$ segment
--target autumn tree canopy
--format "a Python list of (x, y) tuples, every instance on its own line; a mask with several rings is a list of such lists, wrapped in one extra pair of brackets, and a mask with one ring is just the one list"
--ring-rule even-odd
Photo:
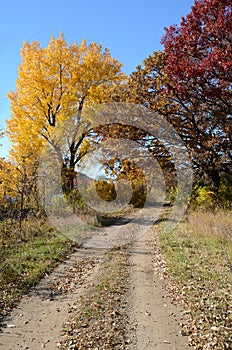
[[(120, 97), (125, 101), (141, 104), (165, 116), (181, 137), (187, 148), (191, 157), (197, 178), (206, 175), (216, 190), (220, 184), (220, 172), (230, 172), (229, 166), (231, 159), (231, 99), (232, 95), (231, 84), (231, 69), (232, 65), (231, 54), (231, 4), (227, 1), (195, 1), (192, 12), (183, 19), (180, 26), (174, 25), (166, 30), (166, 34), (162, 40), (165, 48), (164, 52), (155, 52), (144, 60), (143, 64), (137, 68), (130, 76), (126, 87), (119, 87), (123, 89)], [(153, 155), (160, 157), (164, 165), (165, 152), (160, 152), (160, 147), (155, 147)], [(170, 169), (170, 163), (166, 162), (166, 167)]]
[[(91, 130), (79, 128), (85, 117), (84, 108), (107, 102), (128, 102), (146, 107), (165, 117), (178, 133), (185, 145), (191, 157), (197, 179), (207, 177), (216, 192), (219, 188), (221, 174), (230, 174), (231, 169), (232, 99), (232, 7), (229, 0), (195, 0), (190, 13), (182, 19), (181, 24), (168, 27), (162, 40), (164, 51), (155, 52), (144, 60), (128, 78), (121, 71), (122, 64), (111, 56), (108, 49), (103, 50), (100, 44), (92, 43), (88, 46), (84, 40), (79, 44), (75, 43), (68, 45), (63, 35), (56, 39), (52, 37), (46, 47), (42, 48), (38, 42), (24, 43), (21, 53), (21, 61), (16, 82), (16, 90), (8, 93), (11, 104), (12, 116), (8, 123), (7, 131), (13, 146), (11, 152), (16, 168), (18, 163), (26, 179), (33, 178), (38, 159), (45, 144), (50, 144), (61, 160), (64, 187), (72, 190), (75, 176), (75, 167), (95, 143), (110, 139), (126, 138), (137, 143), (138, 147), (146, 148), (150, 155), (156, 158), (163, 171), (166, 183), (171, 187), (176, 183), (176, 174), (175, 165), (165, 144), (145, 130), (141, 130), (131, 125), (122, 125), (116, 122), (110, 125), (100, 124)], [(74, 124), (80, 133), (67, 131), (67, 149), (65, 154), (54, 136), (57, 130), (62, 131), (61, 124), (70, 118), (74, 118)], [(113, 159), (105, 159), (105, 166), (111, 168), (111, 160), (118, 166), (119, 163)], [(128, 176), (133, 178), (133, 171), (127, 169)], [(98, 113), (94, 113), (95, 119)]]
[[(196, 0), (189, 14), (182, 19), (180, 26), (173, 25), (166, 29), (166, 33), (162, 40), (164, 47), (165, 60), (164, 71), (170, 78), (171, 83), (167, 85), (167, 91), (175, 96), (175, 100), (181, 106), (181, 110), (185, 112), (192, 127), (192, 136), (195, 132), (195, 153), (203, 166), (203, 170), (210, 175), (216, 187), (220, 185), (219, 171), (228, 171), (228, 166), (232, 159), (231, 149), (232, 119), (232, 10), (231, 0)], [(185, 119), (177, 118), (177, 124), (181, 122), (184, 129)]]
[(182, 18), (180, 26), (173, 25), (166, 29), (166, 33), (162, 39), (166, 55), (165, 70), (175, 82), (174, 88), (186, 102), (193, 97), (198, 98), (201, 97), (203, 103), (216, 107), (225, 114), (231, 114), (232, 49), (232, 8), (231, 1), (227, 0), (196, 0), (191, 11), (187, 16)]
[[(122, 64), (112, 57), (108, 49), (103, 50), (100, 44), (92, 43), (88, 46), (83, 39), (80, 45), (76, 43), (68, 45), (62, 33), (58, 39), (51, 38), (47, 47), (42, 48), (38, 42), (24, 43), (21, 53), (21, 63), (18, 70), (18, 77), (16, 81), (16, 91), (8, 93), (11, 104), (12, 116), (8, 123), (8, 133), (13, 145), (12, 154), (20, 163), (23, 158), (35, 160), (40, 153), (44, 143), (48, 142), (53, 145), (60, 157), (64, 156), (53, 139), (54, 129), (65, 120), (71, 117), (76, 117), (76, 124), (81, 123), (82, 111), (84, 106), (101, 103), (107, 100), (115, 84), (119, 84), (123, 78), (121, 70)], [(72, 172), (80, 157), (79, 150), (82, 145), (82, 155), (84, 154), (83, 147), (84, 134), (79, 140), (69, 140), (69, 151), (64, 164)]]

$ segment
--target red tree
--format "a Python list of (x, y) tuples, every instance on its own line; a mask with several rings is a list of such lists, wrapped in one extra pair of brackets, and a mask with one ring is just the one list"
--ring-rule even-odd
[(200, 93), (202, 99), (210, 100), (215, 103), (215, 99), (226, 107), (231, 108), (228, 102), (228, 97), (231, 103), (232, 62), (232, 7), (231, 0), (195, 0), (191, 13), (182, 19), (180, 27), (173, 25), (166, 29), (166, 34), (162, 39), (165, 49), (166, 59), (166, 70), (174, 79), (176, 83), (175, 88), (181, 94), (183, 98), (187, 99), (194, 94), (198, 97)]
[[(173, 25), (165, 29), (166, 33), (161, 41), (164, 46), (165, 59), (164, 70), (170, 78), (171, 84), (168, 85), (167, 89), (175, 98), (183, 110), (187, 111), (190, 116), (189, 120), (193, 129), (197, 130), (203, 141), (207, 141), (205, 155), (210, 161), (207, 165), (207, 170), (213, 173), (215, 186), (219, 187), (219, 172), (225, 169), (232, 157), (231, 148), (232, 120), (232, 22), (232, 7), (231, 0), (195, 0), (194, 4), (191, 11), (186, 17), (182, 19), (180, 26)], [(182, 129), (184, 130), (184, 122), (177, 116), (179, 119), (176, 124), (183, 124)], [(216, 163), (215, 159), (216, 155), (218, 159)]]

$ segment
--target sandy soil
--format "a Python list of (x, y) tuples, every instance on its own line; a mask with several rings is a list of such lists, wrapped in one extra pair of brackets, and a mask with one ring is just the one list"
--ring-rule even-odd
[[(56, 346), (59, 341), (63, 323), (68, 319), (69, 313), (74, 311), (72, 307), (80, 295), (86, 290), (96, 274), (102, 257), (97, 250), (87, 252), (81, 249), (76, 252), (65, 262), (59, 265), (50, 275), (45, 277), (36, 287), (32, 289), (28, 295), (24, 296), (18, 305), (4, 321), (5, 326), (0, 334), (0, 350), (15, 350), (24, 349), (37, 350), (43, 348), (50, 350), (58, 349)], [(84, 268), (77, 268), (80, 264), (84, 264)]]
[[(118, 242), (117, 237), (121, 237), (128, 230), (136, 232), (144, 227), (142, 221), (130, 226), (124, 224), (116, 223), (103, 230), (99, 230), (99, 235), (85, 243), (83, 247), (73, 254), (50, 275), (45, 277), (28, 295), (24, 296), (19, 304), (5, 320), (0, 336), (0, 350), (15, 350), (24, 349), (37, 350), (42, 348), (53, 350), (57, 348), (62, 330), (62, 325), (68, 322), (71, 313), (75, 311), (74, 303), (88, 288), (93, 282), (108, 246), (105, 242), (114, 241)], [(163, 350), (169, 349), (183, 350), (188, 349), (187, 338), (180, 335), (181, 328), (179, 324), (182, 320), (180, 309), (174, 305), (163, 289), (159, 275), (155, 271), (153, 262), (154, 254), (151, 248), (154, 243), (154, 229), (149, 229), (147, 233), (140, 238), (128, 248), (130, 255), (130, 291), (128, 295), (128, 327), (126, 331), (129, 339), (127, 347), (128, 350), (152, 350), (156, 349)]]
[(136, 242), (130, 250), (131, 270), (130, 278), (131, 286), (128, 301), (129, 315), (130, 323), (129, 321), (128, 331), (130, 342), (127, 349), (130, 350), (167, 350), (184, 350), (189, 348), (187, 338), (182, 336), (180, 323), (185, 322), (178, 306), (174, 304), (170, 298), (162, 287), (162, 283), (159, 276), (154, 269), (154, 254), (151, 248), (156, 238), (154, 229), (151, 229)]

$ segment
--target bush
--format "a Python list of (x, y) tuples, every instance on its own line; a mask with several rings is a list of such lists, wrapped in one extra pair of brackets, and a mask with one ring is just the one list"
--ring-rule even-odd
[(197, 208), (196, 207), (208, 209), (214, 209), (218, 208), (227, 209), (232, 209), (232, 176), (224, 175), (221, 179), (221, 183), (219, 189), (213, 190), (211, 186), (203, 182), (199, 182), (195, 187), (192, 194), (192, 199), (191, 203), (193, 207)]
[(207, 208), (209, 209), (214, 207), (215, 205), (216, 199), (216, 195), (208, 186), (198, 187), (195, 193), (195, 203), (198, 207), (203, 208)]

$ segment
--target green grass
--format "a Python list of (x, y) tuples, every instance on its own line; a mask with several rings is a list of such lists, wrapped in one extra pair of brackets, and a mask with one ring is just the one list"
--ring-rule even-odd
[[(16, 301), (33, 285), (37, 283), (46, 273), (48, 273), (70, 253), (74, 250), (75, 244), (66, 237), (62, 235), (53, 228), (46, 222), (37, 221), (30, 224), (29, 222), (25, 222), (23, 227), (22, 240), (19, 242), (16, 241), (6, 242), (6, 237), (4, 237), (4, 248), (1, 253), (0, 258), (0, 317), (5, 314), (14, 306)], [(8, 226), (8, 230), (10, 234), (10, 230)], [(29, 226), (31, 230), (27, 230)]]
[(186, 221), (179, 225), (179, 227), (171, 233), (165, 234), (161, 224), (159, 233), (162, 251), (165, 257), (168, 271), (173, 278), (178, 287), (180, 295), (184, 301), (192, 319), (192, 329), (189, 329), (189, 333), (191, 342), (197, 349), (229, 349), (232, 345), (231, 331), (232, 323), (232, 297), (231, 293), (232, 279), (232, 242), (231, 238), (232, 228), (232, 219), (231, 212), (193, 212), (189, 214)]

